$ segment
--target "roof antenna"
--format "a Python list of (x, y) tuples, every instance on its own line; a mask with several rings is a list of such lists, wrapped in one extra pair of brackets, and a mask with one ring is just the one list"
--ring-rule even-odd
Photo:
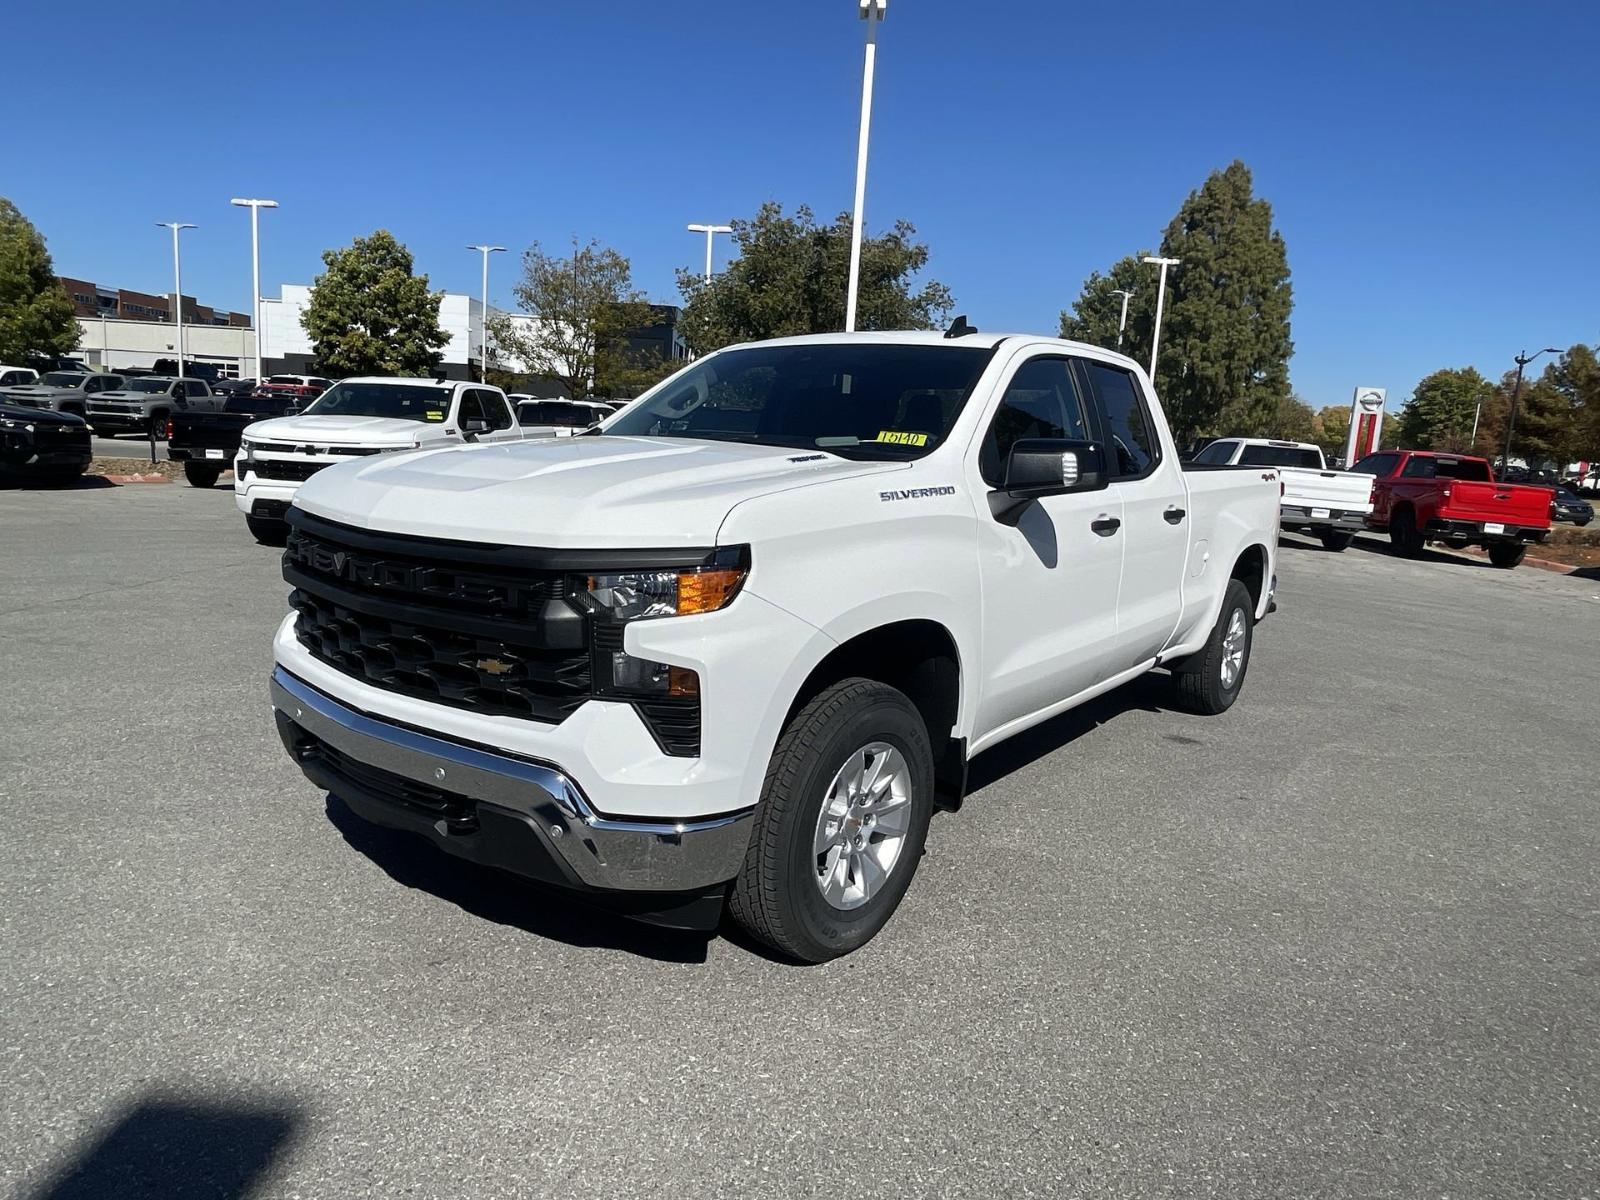
[(977, 328), (969, 324), (966, 315), (962, 314), (957, 316), (943, 336), (947, 339), (954, 339), (977, 333)]
[(434, 382), (441, 385), (446, 382), (446, 373), (442, 368), (436, 369), (436, 377)]

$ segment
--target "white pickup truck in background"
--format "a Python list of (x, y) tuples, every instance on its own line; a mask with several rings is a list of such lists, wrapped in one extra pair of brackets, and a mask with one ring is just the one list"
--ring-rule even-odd
[(280, 544), (287, 534), (284, 515), (301, 483), (325, 468), (355, 458), (440, 445), (519, 440), (526, 435), (514, 417), (504, 391), (484, 384), (402, 377), (362, 377), (343, 380), (322, 393), (301, 413), (249, 425), (234, 461), (236, 506), (244, 513), (251, 533), (263, 543)]
[(823, 335), (736, 346), (701, 357), (587, 436), (430, 450), (342, 466), (308, 481), (295, 497), (283, 567), (293, 610), (276, 633), (271, 694), (281, 741), (308, 778), (369, 820), (415, 832), (459, 857), (578, 891), (633, 915), (680, 927), (713, 928), (726, 908), (751, 935), (800, 960), (818, 961), (859, 948), (890, 919), (916, 872), (933, 809), (960, 807), (970, 757), (1158, 666), (1173, 673), (1174, 701), (1203, 714), (1228, 710), (1245, 682), (1255, 623), (1273, 606), (1280, 483), (1273, 469), (1182, 466), (1146, 374), (1128, 358), (1077, 342), (961, 332)]
[(1193, 459), (1196, 464), (1273, 467), (1282, 472), (1281, 528), (1307, 531), (1320, 539), (1329, 551), (1343, 551), (1350, 545), (1355, 534), (1365, 528), (1365, 519), (1372, 510), (1372, 478), (1366, 475), (1337, 471), (1327, 467), (1322, 449), (1317, 444), (1254, 438), (1221, 438), (1205, 446)]

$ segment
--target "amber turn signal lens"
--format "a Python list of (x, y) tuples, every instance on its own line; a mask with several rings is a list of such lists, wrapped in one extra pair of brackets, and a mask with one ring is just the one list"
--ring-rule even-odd
[(676, 697), (695, 697), (699, 695), (699, 679), (697, 673), (691, 669), (678, 666), (670, 666), (668, 674), (668, 695)]
[(741, 568), (711, 568), (703, 570), (679, 572), (677, 615), (711, 612), (722, 608), (734, 598), (747, 572)]

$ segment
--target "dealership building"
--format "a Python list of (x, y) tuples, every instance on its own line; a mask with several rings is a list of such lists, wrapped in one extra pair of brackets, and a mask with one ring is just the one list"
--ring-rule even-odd
[[(73, 305), (80, 332), (78, 355), (102, 370), (151, 369), (158, 360), (177, 356), (172, 294), (149, 294), (67, 277), (57, 277)], [(190, 361), (213, 364), (225, 377), (237, 377), (253, 357), (255, 341), (250, 315), (201, 305), (193, 296), (182, 296), (186, 356)]]

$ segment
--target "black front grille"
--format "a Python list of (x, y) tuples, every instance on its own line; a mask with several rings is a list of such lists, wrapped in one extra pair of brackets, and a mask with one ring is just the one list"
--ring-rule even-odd
[(347, 528), (292, 509), (291, 532), (283, 558), (283, 576), (294, 588), (289, 601), (298, 614), (297, 639), (320, 661), (382, 689), (473, 711), (559, 723), (591, 697), (632, 702), (666, 753), (691, 756), (700, 753), (700, 705), (697, 697), (646, 697), (618, 692), (611, 687), (612, 653), (622, 649), (622, 627), (599, 620), (577, 599), (585, 572), (568, 552), (537, 551), (378, 533)]
[(330, 462), (311, 462), (265, 459), (258, 458), (254, 462), (252, 469), (258, 478), (287, 481), (305, 481), (321, 470), (334, 464)]

